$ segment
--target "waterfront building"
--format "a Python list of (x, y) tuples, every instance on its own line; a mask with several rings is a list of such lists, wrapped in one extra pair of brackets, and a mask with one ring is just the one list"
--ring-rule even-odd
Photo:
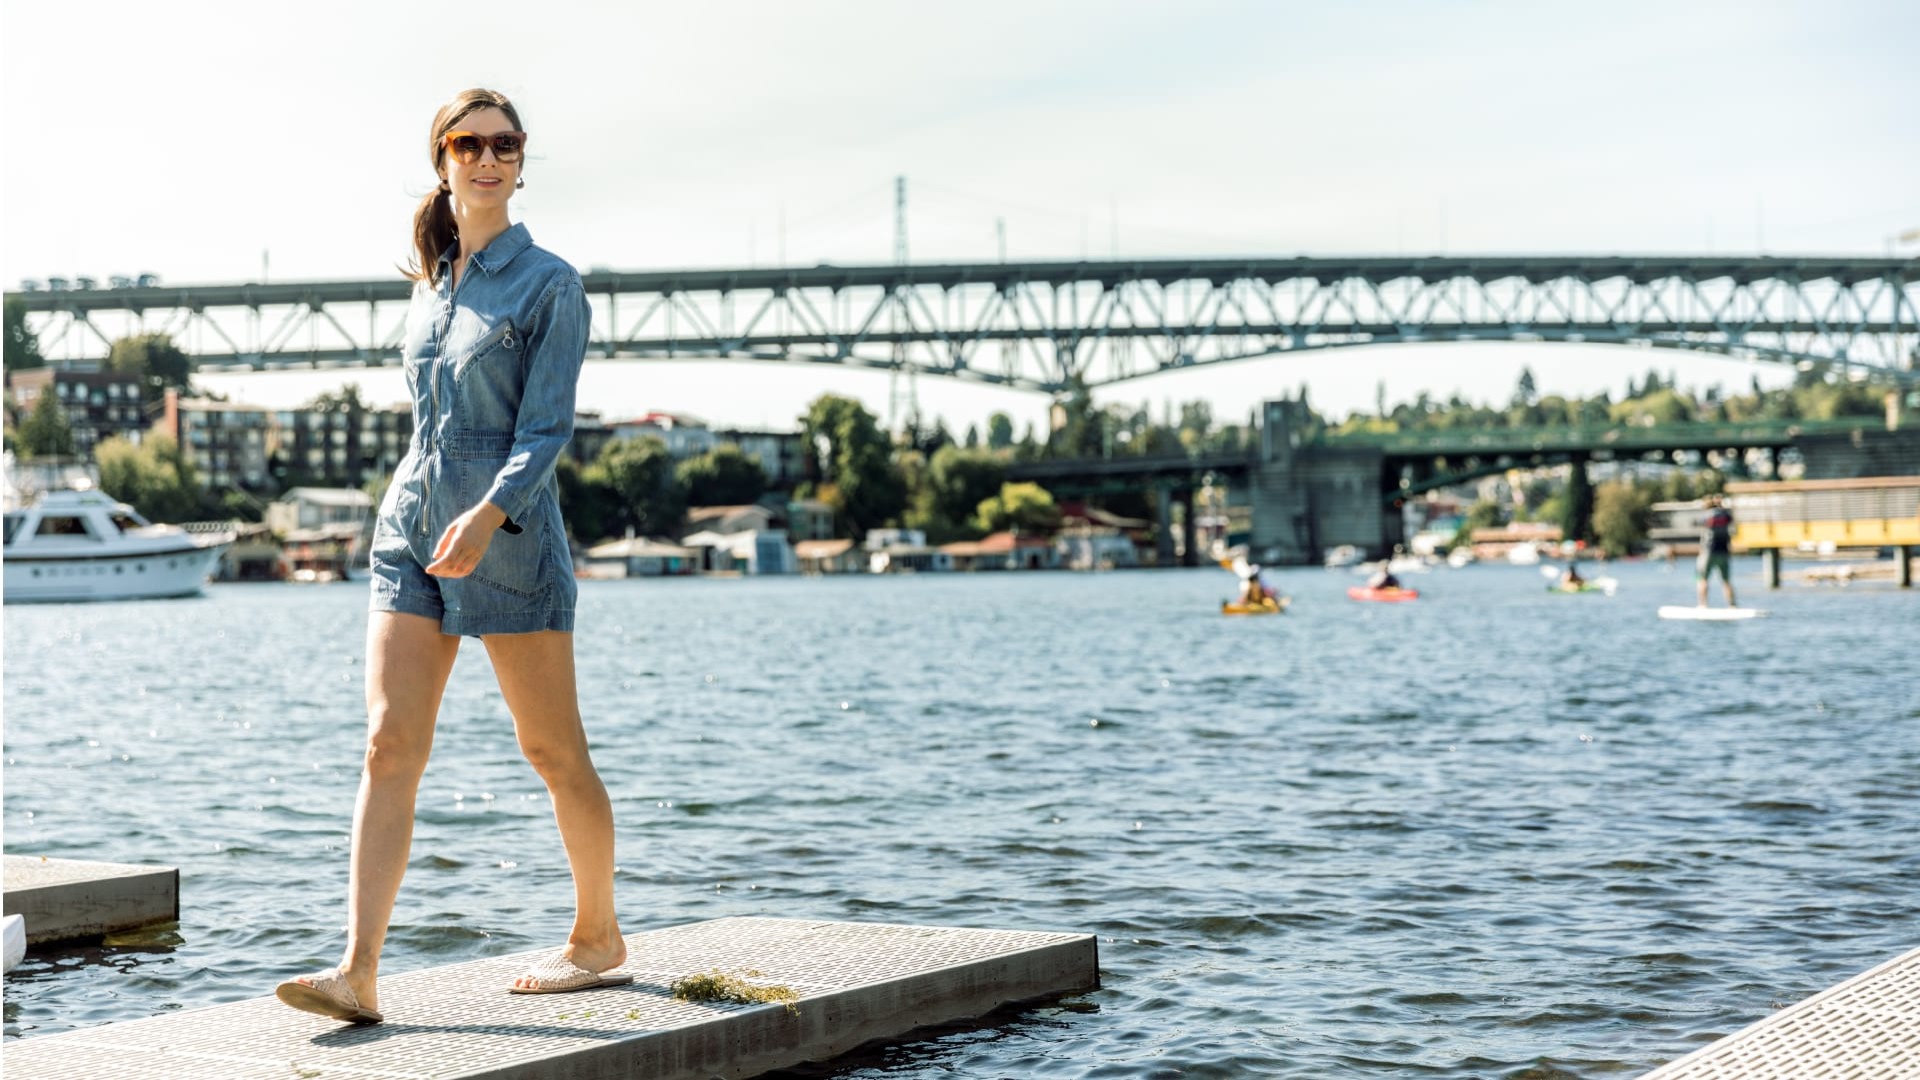
[(722, 534), (770, 530), (781, 524), (775, 509), (759, 504), (695, 507), (689, 508), (684, 519), (685, 530), (690, 533), (709, 531)]
[(928, 545), (924, 530), (904, 528), (874, 528), (866, 533), (862, 547), (868, 558), (868, 568), (871, 573), (945, 572), (954, 569), (953, 558), (948, 552)]
[(715, 434), (695, 418), (664, 412), (651, 412), (634, 419), (613, 422), (608, 425), (613, 439), (636, 439), (651, 436), (659, 439), (665, 444), (670, 456), (677, 461), (711, 451), (718, 443)]
[(149, 425), (141, 404), (139, 379), (133, 375), (98, 370), (91, 366), (36, 368), (7, 373), (7, 390), (15, 415), (24, 419), (37, 405), (42, 394), (53, 393), (64, 411), (73, 435), (75, 456), (90, 460), (97, 443), (117, 435), (136, 443)]
[(1086, 570), (1136, 567), (1142, 565), (1141, 552), (1154, 550), (1153, 523), (1144, 519), (1132, 518), (1081, 502), (1069, 501), (1060, 504), (1061, 523), (1055, 537), (1061, 565), (1071, 569)]
[(592, 463), (604, 447), (614, 439), (615, 432), (598, 411), (576, 411), (573, 434), (568, 446), (569, 455), (578, 464), (584, 466)]
[(683, 538), (681, 542), (684, 546), (700, 550), (702, 568), (709, 572), (757, 575), (796, 573), (798, 569), (793, 549), (784, 531), (771, 529), (747, 529), (731, 532), (708, 530), (694, 533)]
[(1007, 530), (988, 535), (981, 540), (950, 543), (939, 548), (951, 561), (951, 568), (957, 571), (1058, 569), (1062, 565), (1061, 550), (1053, 540), (1036, 536), (1023, 536)]
[(770, 488), (789, 491), (805, 478), (804, 438), (800, 432), (776, 432), (739, 429), (722, 429), (714, 432), (717, 446), (731, 444), (739, 448), (744, 455), (758, 463), (767, 477)]
[(856, 550), (852, 538), (798, 540), (794, 544), (794, 553), (800, 573), (812, 575), (862, 572), (867, 569), (866, 553)]
[(184, 457), (193, 465), (200, 484), (207, 489), (236, 487), (258, 490), (269, 486), (269, 432), (274, 414), (265, 406), (183, 397), (175, 390), (167, 390), (158, 429), (175, 438)]
[(272, 474), (277, 484), (330, 487), (361, 487), (374, 480), (390, 476), (410, 444), (413, 426), (411, 407), (405, 404), (376, 407), (359, 406), (357, 402), (334, 408), (281, 410), (273, 414), (270, 444)]
[(796, 544), (814, 541), (827, 541), (835, 538), (835, 514), (832, 506), (818, 499), (796, 499), (786, 504), (788, 534)]
[(1536, 522), (1514, 522), (1503, 526), (1475, 529), (1470, 534), (1471, 549), (1475, 558), (1482, 561), (1537, 562), (1539, 548), (1558, 546), (1562, 538), (1562, 529), (1558, 525)]
[(279, 540), (266, 523), (235, 522), (230, 525), (235, 535), (235, 542), (223, 552), (215, 570), (213, 580), (220, 582), (252, 582), (281, 580), (285, 572), (281, 562), (282, 548)]
[(367, 564), (373, 521), (373, 500), (366, 491), (355, 488), (324, 488), (303, 487), (291, 489), (267, 507), (266, 522), (283, 543), (282, 575), (294, 581), (342, 581)]
[(597, 545), (587, 550), (583, 575), (592, 578), (613, 578), (675, 576), (693, 573), (699, 568), (703, 552), (698, 549), (644, 537), (630, 537)]

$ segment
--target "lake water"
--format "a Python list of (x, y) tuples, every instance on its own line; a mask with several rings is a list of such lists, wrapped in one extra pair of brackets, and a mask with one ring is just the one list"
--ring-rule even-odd
[[(619, 822), (619, 903), (628, 931), (741, 914), (1086, 931), (1100, 936), (1101, 990), (864, 1050), (806, 1076), (1270, 1076), (1605, 1077), (1634, 1075), (1914, 946), (1920, 906), (1920, 592), (1792, 588), (1765, 595), (1747, 562), (1743, 598), (1774, 613), (1743, 625), (1659, 622), (1655, 606), (1691, 601), (1686, 569), (1625, 565), (1620, 595), (1551, 596), (1534, 568), (1478, 567), (1414, 577), (1425, 598), (1400, 606), (1348, 602), (1352, 574), (1311, 569), (1275, 575), (1296, 603), (1282, 618), (1224, 619), (1212, 612), (1234, 583), (1221, 571), (582, 583), (577, 639), (583, 708)], [(194, 601), (5, 608), (5, 845), (8, 852), (179, 866), (183, 909), (179, 927), (30, 959), (5, 982), (5, 1034), (28, 1036), (267, 994), (278, 979), (333, 962), (342, 942), (347, 835), (363, 734), (364, 586), (223, 586)], [(467, 643), (445, 705), (384, 970), (391, 973), (559, 943), (570, 921), (567, 871), (540, 784), (518, 755), (483, 649)]]

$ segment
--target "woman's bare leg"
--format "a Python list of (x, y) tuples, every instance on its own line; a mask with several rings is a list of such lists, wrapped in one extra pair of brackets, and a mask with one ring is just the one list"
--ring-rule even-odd
[(440, 701), (457, 654), (460, 638), (442, 634), (437, 620), (405, 613), (375, 612), (370, 615), (367, 646), (366, 695), (369, 725), (362, 778), (355, 811), (351, 847), (347, 945), (340, 969), (362, 1006), (376, 1010), (378, 961), (409, 854), (418, 784), (428, 761)]
[[(546, 785), (572, 873), (576, 895), (576, 917), (563, 952), (576, 966), (598, 973), (623, 964), (627, 954), (613, 905), (614, 829), (610, 800), (591, 760), (578, 706), (571, 632), (549, 631), (483, 637), (505, 700), (513, 716), (520, 748)], [(536, 988), (538, 980), (523, 977), (515, 985)]]

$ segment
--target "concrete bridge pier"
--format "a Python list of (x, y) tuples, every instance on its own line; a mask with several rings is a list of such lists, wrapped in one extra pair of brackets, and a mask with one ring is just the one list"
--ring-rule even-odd
[(1154, 485), (1156, 565), (1164, 567), (1175, 565), (1175, 556), (1172, 523), (1172, 492), (1169, 486), (1163, 483)]
[(1182, 530), (1183, 549), (1180, 561), (1181, 565), (1190, 567), (1200, 565), (1200, 554), (1197, 541), (1197, 521), (1195, 489), (1190, 486), (1179, 489), (1175, 499), (1184, 507), (1184, 516)]

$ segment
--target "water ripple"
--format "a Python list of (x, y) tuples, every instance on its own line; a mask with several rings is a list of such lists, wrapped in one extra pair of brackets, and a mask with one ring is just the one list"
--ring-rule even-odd
[[(616, 880), (628, 929), (747, 914), (1086, 930), (1101, 944), (1102, 990), (940, 1027), (790, 1077), (1616, 1077), (1635, 1074), (1900, 952), (1919, 911), (1920, 689), (1900, 627), (1920, 624), (1920, 596), (1889, 591), (1783, 591), (1766, 598), (1776, 617), (1733, 628), (1658, 623), (1650, 610), (1691, 586), (1657, 567), (1623, 566), (1621, 595), (1575, 606), (1542, 595), (1535, 572), (1492, 567), (1434, 575), (1420, 604), (1384, 612), (1347, 602), (1345, 574), (1281, 572), (1295, 605), (1284, 618), (1224, 622), (1209, 613), (1231, 582), (1217, 572), (829, 580), (583, 583), (578, 645), (582, 708), (620, 828)], [(198, 601), (5, 609), (5, 818), (8, 851), (179, 865), (183, 920), (89, 948), (34, 955), (7, 980), (6, 1035), (35, 1034), (257, 996), (287, 974), (333, 962), (343, 937), (346, 846), (361, 752), (364, 595), (358, 587), (220, 586)], [(483, 651), (467, 643), (447, 694), (387, 956), (390, 972), (528, 949), (563, 939), (572, 891), (543, 788), (520, 755)]]

